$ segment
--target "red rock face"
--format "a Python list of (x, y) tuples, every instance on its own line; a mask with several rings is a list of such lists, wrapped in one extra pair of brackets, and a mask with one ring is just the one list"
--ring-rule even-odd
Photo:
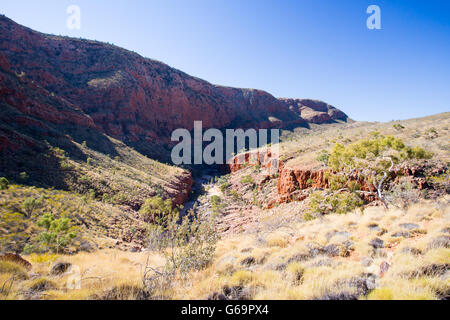
[[(286, 167), (281, 170), (277, 185), (278, 193), (283, 196), (289, 195), (294, 192), (300, 190), (305, 190), (310, 188), (323, 189), (330, 189), (330, 183), (326, 177), (327, 173), (332, 173), (331, 169), (313, 169), (298, 167), (292, 168)], [(355, 181), (359, 183), (361, 191), (374, 192), (375, 190), (374, 186), (370, 183), (362, 179), (357, 174), (347, 177), (347, 181)]]
[(48, 136), (51, 131), (49, 124), (65, 126), (79, 126), (87, 128), (96, 128), (92, 119), (80, 109), (63, 98), (53, 95), (35, 82), (25, 76), (16, 73), (9, 68), (9, 60), (0, 52), (0, 142), (0, 151), (7, 150), (14, 152), (18, 151), (23, 147), (32, 147), (34, 143), (30, 139), (15, 132), (14, 128), (25, 128), (37, 130), (41, 136)]
[(314, 170), (298, 168), (283, 168), (280, 173), (280, 175), (277, 184), (278, 193), (281, 195), (288, 195), (298, 190), (304, 190), (312, 187), (317, 188), (328, 188), (328, 182), (325, 178), (325, 173), (330, 171), (328, 170)]
[[(277, 204), (286, 203), (294, 201), (304, 201), (309, 195), (303, 191), (310, 189), (331, 189), (330, 182), (327, 178), (327, 173), (334, 173), (330, 168), (313, 168), (302, 166), (297, 166), (291, 167), (280, 161), (278, 168), (278, 173), (277, 188), (278, 198), (273, 200), (268, 204), (268, 208), (271, 208)], [(406, 177), (410, 179), (410, 182), (420, 190), (429, 189), (430, 187), (424, 177), (432, 175), (439, 175), (446, 172), (446, 168), (444, 164), (440, 163), (430, 163), (426, 161), (416, 164), (403, 164), (395, 167), (390, 175), (391, 180), (394, 184), (398, 184), (400, 177)], [(229, 172), (236, 172), (250, 165), (258, 165), (266, 169), (271, 169), (271, 163), (267, 160), (271, 156), (270, 151), (265, 153), (259, 152), (248, 152), (235, 156), (226, 166)], [(346, 177), (346, 181), (354, 181), (359, 184), (360, 196), (367, 204), (377, 200), (376, 189), (372, 183), (362, 178), (357, 172)], [(262, 185), (274, 175), (267, 175), (258, 185)]]
[(257, 165), (270, 169), (271, 165), (270, 158), (271, 160), (272, 155), (270, 150), (265, 150), (267, 151), (248, 152), (238, 155), (232, 158), (226, 165), (229, 172), (236, 172), (248, 165), (252, 165), (256, 166)]
[(304, 99), (279, 99), (288, 105), (289, 109), (297, 113), (297, 114), (308, 122), (318, 124), (326, 123), (338, 120), (346, 121), (348, 118), (343, 112), (328, 104), (324, 102), (316, 100)]
[(169, 195), (173, 202), (174, 206), (180, 206), (184, 204), (188, 200), (190, 191), (191, 191), (194, 182), (192, 176), (189, 172), (185, 172), (176, 178), (168, 187), (168, 191)]
[[(168, 143), (173, 130), (179, 128), (193, 129), (194, 121), (202, 120), (204, 129), (213, 127), (218, 128), (272, 128), (304, 125), (309, 122), (320, 123), (347, 118), (343, 113), (325, 103), (307, 100), (277, 99), (264, 91), (249, 89), (241, 89), (216, 86), (172, 68), (160, 62), (144, 58), (132, 52), (100, 42), (67, 38), (42, 34), (21, 26), (3, 16), (0, 19), (0, 69), (5, 72), (11, 71), (23, 75), (23, 79), (37, 86), (36, 93), (50, 101), (43, 103), (44, 98), (39, 98), (32, 107), (33, 111), (27, 110), (41, 119), (59, 123), (67, 117), (79, 125), (88, 126), (94, 125), (100, 131), (125, 142), (139, 142)], [(15, 105), (23, 111), (25, 107), (26, 96), (19, 97), (17, 92), (8, 92), (12, 85), (3, 84), (1, 100), (16, 100)], [(64, 112), (54, 112), (54, 106), (61, 104), (65, 105), (69, 108)], [(55, 98), (49, 100), (49, 95)]]
[[(43, 34), (17, 24), (4, 16), (0, 16), (0, 150), (19, 155), (23, 147), (34, 148), (37, 140), (41, 141), (48, 136), (63, 136), (81, 128), (111, 136), (135, 147), (144, 154), (151, 155), (155, 147), (159, 153), (170, 140), (172, 131), (178, 128), (193, 129), (194, 121), (203, 121), (203, 128), (279, 128), (304, 126), (310, 123), (320, 123), (347, 119), (346, 115), (325, 103), (307, 100), (279, 99), (261, 90), (233, 88), (218, 86), (188, 75), (157, 61), (144, 58), (135, 53), (104, 43)], [(186, 200), (192, 185), (192, 178), (189, 173), (172, 182), (169, 192), (176, 203), (181, 204)], [(240, 169), (238, 163), (232, 170)]]

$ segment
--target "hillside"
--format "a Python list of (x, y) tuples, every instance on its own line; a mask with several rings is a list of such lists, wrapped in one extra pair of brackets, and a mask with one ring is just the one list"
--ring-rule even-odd
[[(450, 256), (449, 239), (449, 185), (448, 172), (449, 148), (448, 143), (449, 113), (424, 118), (386, 123), (358, 123), (313, 127), (308, 131), (301, 129), (286, 134), (279, 150), (285, 164), (281, 170), (292, 169), (304, 170), (303, 162), (310, 170), (323, 170), (323, 165), (316, 159), (323, 149), (332, 150), (336, 142), (349, 146), (362, 139), (391, 135), (402, 138), (411, 146), (420, 146), (433, 152), (433, 158), (407, 160), (401, 164), (410, 168), (424, 164), (427, 170), (440, 169), (432, 173), (402, 176), (402, 181), (388, 183), (385, 192), (391, 196), (386, 210), (378, 201), (367, 202), (361, 207), (311, 216), (313, 204), (310, 198), (313, 193), (329, 187), (314, 187), (314, 181), (301, 192), (308, 192), (310, 197), (286, 199), (278, 187), (283, 175), (276, 174), (268, 178), (264, 166), (245, 165), (223, 177), (204, 176), (194, 188), (200, 195), (193, 208), (200, 215), (217, 214), (221, 239), (214, 246), (215, 250), (210, 263), (203, 267), (188, 271), (188, 278), (180, 268), (174, 275), (162, 273), (160, 277), (143, 276), (148, 267), (164, 272), (167, 259), (164, 252), (154, 249), (142, 252), (127, 252), (103, 245), (105, 249), (71, 255), (35, 254), (25, 256), (32, 264), (33, 276), (21, 267), (22, 280), (15, 282), (11, 290), (3, 295), (9, 299), (241, 299), (323, 299), (327, 300), (366, 299), (382, 300), (415, 299), (435, 300), (448, 299), (450, 294), (449, 269)], [(56, 262), (70, 263), (80, 269), (82, 287), (78, 290), (66, 290), (64, 286), (73, 273), (55, 274), (51, 271)], [(2, 195), (18, 194), (31, 191), (18, 187), (13, 187)], [(3, 266), (1, 281), (6, 281), (14, 271)], [(394, 188), (402, 183), (410, 183), (409, 187), (400, 192)], [(414, 184), (424, 178), (427, 184), (421, 190)], [(193, 262), (202, 257), (196, 254), (183, 258)]]
[[(94, 127), (101, 132), (122, 141), (148, 156), (159, 157), (165, 156), (161, 146), (169, 143), (172, 130), (179, 128), (193, 129), (194, 120), (202, 120), (204, 128), (226, 128), (249, 127), (258, 128), (307, 126), (309, 122), (322, 123), (348, 119), (344, 113), (325, 103), (308, 100), (291, 100), (277, 99), (268, 93), (260, 90), (232, 88), (215, 85), (191, 76), (157, 61), (141, 57), (137, 54), (115, 46), (95, 41), (68, 38), (43, 34), (19, 25), (2, 15), (0, 19), (0, 69), (3, 77), (17, 76), (8, 83), (2, 81), (0, 100), (30, 116), (39, 117), (50, 115), (44, 120), (60, 124), (64, 119), (71, 118), (76, 125), (90, 128)], [(34, 96), (34, 107), (25, 109), (19, 95), (26, 88), (34, 91), (24, 95), (29, 99)], [(48, 115), (57, 106), (61, 108), (56, 114)], [(2, 148), (9, 145), (2, 141)]]
[[(0, 15), (0, 299), (233, 299), (311, 299), (334, 300), (359, 299), (448, 299), (450, 295), (449, 139), (450, 113), (415, 119), (383, 123), (355, 122), (341, 111), (325, 102), (309, 99), (277, 98), (261, 90), (223, 87), (195, 78), (161, 63), (106, 43), (43, 34), (17, 24)], [(171, 132), (178, 128), (191, 129), (197, 120), (203, 121), (203, 128), (281, 128), (282, 134), (277, 155), (271, 143), (266, 149), (245, 151), (226, 166), (197, 166), (188, 170), (170, 164)], [(266, 162), (269, 153), (280, 158), (278, 168)], [(249, 159), (255, 154), (259, 155), (257, 163), (238, 163), (239, 158)]]
[[(365, 139), (373, 139), (373, 134), (391, 136), (402, 140), (409, 147), (420, 147), (434, 155), (431, 159), (412, 159), (399, 162), (394, 168), (385, 186), (387, 193), (398, 192), (399, 185), (411, 189), (408, 201), (417, 201), (421, 198), (436, 199), (450, 193), (448, 175), (448, 166), (450, 158), (448, 139), (450, 124), (450, 113), (445, 113), (430, 117), (385, 123), (356, 122), (347, 124), (336, 124), (313, 126), (309, 129), (301, 128), (284, 132), (279, 149), (280, 167), (278, 173), (273, 173), (262, 163), (256, 165), (252, 164), (231, 165), (231, 173), (214, 180), (214, 184), (206, 186), (206, 190), (217, 190), (220, 194), (223, 217), (219, 222), (222, 232), (233, 234), (245, 232), (265, 231), (271, 224), (278, 225), (288, 224), (293, 219), (302, 218), (309, 209), (310, 195), (316, 191), (333, 191), (325, 176), (330, 169), (317, 159), (323, 151), (331, 152), (336, 144), (347, 146)], [(367, 198), (363, 199), (365, 205), (372, 206), (381, 205), (376, 194), (371, 189), (371, 180), (367, 185)], [(198, 210), (211, 210), (211, 204), (207, 193), (199, 198)], [(344, 181), (350, 181), (350, 177), (345, 176)], [(364, 182), (360, 181), (361, 187), (364, 187)]]

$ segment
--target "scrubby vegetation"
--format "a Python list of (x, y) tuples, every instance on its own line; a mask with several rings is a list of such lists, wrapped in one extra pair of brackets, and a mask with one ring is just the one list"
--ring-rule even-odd
[[(337, 171), (344, 170), (357, 170), (370, 169), (374, 171), (384, 171), (388, 169), (390, 165), (390, 161), (385, 160), (389, 158), (396, 164), (402, 160), (421, 159), (428, 159), (432, 158), (433, 154), (419, 147), (409, 147), (400, 139), (390, 136), (384, 136), (376, 133), (373, 139), (363, 139), (349, 145), (345, 146), (341, 144), (336, 144), (333, 148), (327, 163), (331, 168)], [(379, 159), (384, 160), (377, 163)]]
[[(301, 185), (293, 183), (284, 198), (279, 193), (281, 174), (270, 174), (266, 167), (249, 165), (218, 179), (215, 173), (209, 174), (192, 196), (193, 202), (188, 211), (173, 205), (163, 175), (138, 156), (122, 151), (109, 157), (89, 150), (90, 142), (78, 145), (87, 156), (80, 161), (74, 159), (71, 152), (52, 149), (62, 167), (75, 173), (81, 187), (75, 191), (33, 187), (36, 172), (23, 168), (7, 184), (0, 178), (0, 250), (18, 252), (33, 265), (31, 271), (13, 262), (0, 262), (0, 299), (377, 299), (448, 299), (450, 294), (449, 271), (449, 173), (448, 116), (383, 124), (357, 123), (299, 130), (289, 134), (280, 147), (283, 168), (299, 166), (304, 169), (288, 176), (288, 182), (304, 175)], [(81, 289), (69, 289), (66, 283), (79, 276)], [(57, 275), (51, 270), (59, 263), (69, 267)], [(22, 182), (19, 173), (27, 170), (28, 179)]]
[[(437, 202), (430, 201), (413, 205), (406, 210), (392, 209), (386, 210), (381, 207), (367, 208), (364, 213), (353, 211), (345, 215), (332, 214), (323, 219), (308, 221), (297, 220), (288, 227), (282, 226), (275, 230), (261, 233), (248, 233), (222, 239), (205, 251), (207, 259), (197, 261), (198, 242), (187, 243), (183, 236), (190, 232), (186, 224), (174, 224), (174, 233), (163, 241), (162, 251), (135, 253), (110, 250), (66, 256), (57, 256), (55, 261), (65, 261), (80, 267), (82, 286), (80, 290), (67, 290), (65, 286), (70, 273), (51, 277), (50, 272), (55, 260), (41, 259), (37, 255), (28, 257), (33, 264), (33, 273), (38, 274), (37, 280), (28, 280), (28, 272), (19, 266), (0, 264), (0, 287), (14, 274), (21, 274), (21, 278), (16, 278), (6, 296), (1, 292), (3, 298), (20, 298), (20, 288), (26, 288), (37, 297), (44, 294), (47, 299), (212, 299), (220, 297), (230, 299), (425, 299), (432, 300), (449, 298), (450, 284), (445, 275), (449, 269), (449, 245), (448, 198)], [(183, 235), (181, 243), (188, 244), (188, 248), (178, 247), (172, 258), (171, 243), (175, 243)], [(146, 266), (147, 272), (142, 273), (142, 266)], [(193, 266), (192, 261), (202, 262)], [(9, 288), (8, 282), (4, 287)]]
[(246, 175), (248, 176), (244, 176), (241, 180), (241, 183), (244, 184), (254, 184), (254, 180), (250, 175)]
[(71, 244), (73, 240), (77, 235), (76, 228), (72, 226), (72, 222), (69, 218), (63, 217), (56, 219), (53, 214), (45, 214), (40, 217), (37, 223), (38, 226), (45, 229), (35, 239), (37, 248), (32, 245), (27, 245), (24, 250), (26, 252), (40, 251), (45, 252), (54, 252), (57, 254), (65, 249), (69, 245)]
[[(377, 194), (378, 199), (385, 205), (385, 190), (387, 182), (393, 178), (392, 173), (395, 165), (410, 160), (431, 159), (433, 154), (419, 147), (408, 147), (401, 139), (390, 136), (384, 136), (377, 132), (372, 132), (370, 139), (362, 139), (345, 146), (345, 145), (337, 143), (332, 149), (330, 154), (325, 149), (319, 153), (317, 160), (330, 167), (332, 171), (325, 173), (331, 192), (314, 192), (310, 198), (310, 205), (311, 209), (308, 214), (308, 219), (321, 214), (327, 214), (332, 212), (340, 214), (349, 212), (356, 208), (364, 205), (362, 194), (369, 192), (373, 189)], [(361, 183), (369, 186), (369, 190), (361, 191)]]
[(9, 188), (9, 182), (6, 178), (2, 177), (0, 179), (0, 190), (5, 190)]
[(178, 213), (178, 209), (174, 207), (172, 202), (169, 198), (165, 200), (158, 196), (157, 197), (153, 197), (146, 200), (142, 206), (139, 212), (143, 217), (145, 221), (154, 224), (163, 224), (169, 217), (173, 216)]
[[(22, 186), (13, 184), (6, 190), (0, 191), (0, 252), (16, 252), (21, 253), (27, 244), (27, 252), (34, 251), (42, 252), (55, 249), (53, 245), (47, 246), (42, 246), (43, 242), (39, 241), (39, 235), (46, 231), (52, 233), (61, 227), (65, 226), (67, 222), (78, 229), (76, 236), (73, 240), (68, 242), (61, 248), (65, 253), (83, 250), (91, 250), (96, 247), (103, 248), (112, 246), (123, 239), (131, 239), (129, 243), (123, 242), (123, 246), (144, 245), (145, 238), (144, 221), (134, 218), (130, 219), (121, 209), (85, 196), (57, 190)], [(43, 222), (44, 217), (53, 217), (53, 226)], [(47, 230), (47, 226), (53, 230)]]
[(307, 219), (311, 219), (315, 217), (332, 213), (341, 214), (345, 214), (352, 211), (357, 208), (361, 207), (364, 203), (360, 197), (360, 196), (354, 193), (330, 193), (314, 192), (310, 197), (310, 210), (307, 214)]
[(211, 215), (210, 217), (196, 216), (191, 212), (184, 217), (180, 217), (178, 208), (174, 208), (170, 200), (163, 201), (161, 198), (157, 197), (146, 201), (147, 206), (145, 206), (144, 210), (146, 214), (152, 217), (149, 229), (149, 244), (150, 248), (159, 252), (164, 258), (165, 263), (163, 267), (155, 268), (147, 264), (144, 271), (143, 280), (144, 287), (148, 290), (149, 295), (154, 299), (161, 298), (165, 298), (168, 293), (173, 290), (173, 285), (176, 278), (186, 278), (191, 271), (195, 270), (200, 271), (209, 265), (214, 257), (218, 236), (216, 228), (216, 215)]

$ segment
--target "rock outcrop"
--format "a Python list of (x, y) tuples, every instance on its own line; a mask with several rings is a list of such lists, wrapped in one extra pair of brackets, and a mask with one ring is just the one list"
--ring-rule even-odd
[(331, 122), (337, 120), (347, 121), (348, 118), (347, 115), (338, 109), (322, 101), (307, 99), (279, 99), (287, 104), (290, 110), (295, 112), (303, 119), (310, 123), (320, 124), (325, 123)]
[[(277, 204), (295, 201), (301, 201), (306, 199), (309, 195), (308, 189), (331, 189), (331, 183), (330, 175), (337, 174), (330, 168), (312, 164), (310, 165), (289, 165), (289, 160), (278, 160), (272, 154), (271, 149), (264, 151), (251, 151), (234, 156), (225, 167), (228, 172), (234, 173), (249, 166), (258, 166), (266, 172), (262, 179), (257, 183), (259, 187), (278, 174), (277, 183), (277, 190), (278, 198), (270, 201), (268, 207), (270, 208)], [(446, 172), (446, 166), (440, 162), (420, 161), (416, 163), (405, 163), (395, 166), (390, 173), (389, 183), (394, 185), (399, 183), (402, 177), (407, 179), (413, 186), (419, 190), (429, 189), (431, 188), (427, 181), (426, 176), (433, 176), (440, 175)], [(354, 173), (345, 177), (345, 180), (357, 182), (359, 187), (360, 196), (367, 204), (377, 200), (376, 189), (372, 182), (365, 179), (355, 171)]]
[(168, 193), (173, 202), (174, 206), (180, 206), (184, 204), (188, 200), (194, 181), (191, 173), (186, 171), (174, 178), (168, 186)]

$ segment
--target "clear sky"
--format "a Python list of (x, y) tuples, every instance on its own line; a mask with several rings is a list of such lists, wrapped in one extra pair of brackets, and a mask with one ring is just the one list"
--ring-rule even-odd
[[(1, 0), (0, 11), (17, 22), (42, 32), (88, 38), (112, 43), (137, 52), (146, 57), (162, 61), (185, 72), (216, 84), (265, 90), (277, 97), (292, 97), (321, 99), (340, 108), (355, 120), (384, 121), (410, 118), (450, 111), (450, 1), (424, 0), (383, 1), (379, 0), (362, 1), (358, 0), (291, 0), (130, 0), (126, 1), (86, 0)], [(382, 30), (370, 30), (366, 27), (367, 7), (373, 3), (381, 8)], [(81, 30), (71, 30), (66, 27), (67, 7), (74, 4), (81, 8)]]

